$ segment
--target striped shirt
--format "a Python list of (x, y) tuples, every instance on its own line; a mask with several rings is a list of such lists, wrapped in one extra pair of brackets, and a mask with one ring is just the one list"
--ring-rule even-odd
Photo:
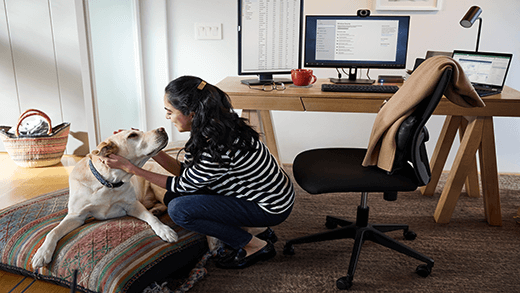
[[(254, 151), (243, 151), (239, 150), (234, 153), (228, 152), (222, 156), (224, 164), (220, 167), (218, 162), (212, 161), (208, 153), (203, 153), (199, 161), (190, 167), (183, 167), (179, 177), (169, 177), (168, 190), (180, 194), (196, 193), (200, 190), (209, 190), (217, 194), (236, 197), (256, 202), (261, 208), (270, 213), (275, 214), (282, 213), (292, 206), (295, 196), (292, 183), (287, 175), (278, 164), (266, 146), (261, 141), (256, 141)], [(194, 159), (188, 151), (185, 155), (185, 163)]]

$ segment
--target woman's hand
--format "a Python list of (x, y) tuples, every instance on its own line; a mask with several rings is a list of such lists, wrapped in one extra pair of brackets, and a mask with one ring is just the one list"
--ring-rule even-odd
[(108, 157), (103, 157), (99, 159), (107, 166), (111, 168), (120, 169), (126, 172), (134, 175), (139, 176), (149, 181), (154, 184), (159, 186), (165, 189), (167, 189), (168, 176), (157, 173), (152, 172), (134, 165), (130, 161), (123, 157), (111, 153)]
[[(116, 134), (124, 130), (125, 129), (119, 129), (115, 131), (113, 131), (113, 134)], [(132, 127), (131, 130), (139, 131), (139, 129), (135, 128)]]
[(133, 169), (137, 167), (130, 162), (130, 161), (125, 158), (115, 154), (111, 154), (107, 157), (105, 157), (101, 160), (105, 163), (104, 164), (111, 168), (118, 169), (120, 169), (128, 173), (134, 174)]

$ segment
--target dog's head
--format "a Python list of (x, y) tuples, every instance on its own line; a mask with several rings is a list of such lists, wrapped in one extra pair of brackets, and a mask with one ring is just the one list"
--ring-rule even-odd
[(116, 154), (125, 158), (137, 166), (142, 167), (146, 161), (160, 152), (168, 143), (168, 136), (164, 128), (160, 128), (146, 132), (135, 130), (123, 130), (111, 136), (97, 146), (89, 155), (106, 157), (112, 154)]

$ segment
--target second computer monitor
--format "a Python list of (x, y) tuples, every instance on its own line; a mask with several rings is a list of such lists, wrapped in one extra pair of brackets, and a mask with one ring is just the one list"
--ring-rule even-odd
[(354, 16), (336, 16), (332, 15), (320, 16), (306, 15), (304, 58), (304, 67), (349, 68), (350, 77), (339, 80), (334, 79), (333, 82), (346, 82), (363, 83), (363, 81), (356, 78), (356, 68), (392, 68), (396, 69), (405, 68), (406, 64), (410, 16), (370, 16), (366, 17)]

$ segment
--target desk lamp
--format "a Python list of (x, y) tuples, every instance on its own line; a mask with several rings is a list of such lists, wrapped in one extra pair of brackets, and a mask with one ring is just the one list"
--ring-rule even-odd
[(479, 24), (477, 38), (476, 47), (475, 52), (478, 52), (482, 22), (482, 19), (479, 17), (482, 12), (481, 8), (477, 6), (472, 6), (467, 12), (461, 20), (460, 25), (465, 28), (470, 28), (478, 18)]

